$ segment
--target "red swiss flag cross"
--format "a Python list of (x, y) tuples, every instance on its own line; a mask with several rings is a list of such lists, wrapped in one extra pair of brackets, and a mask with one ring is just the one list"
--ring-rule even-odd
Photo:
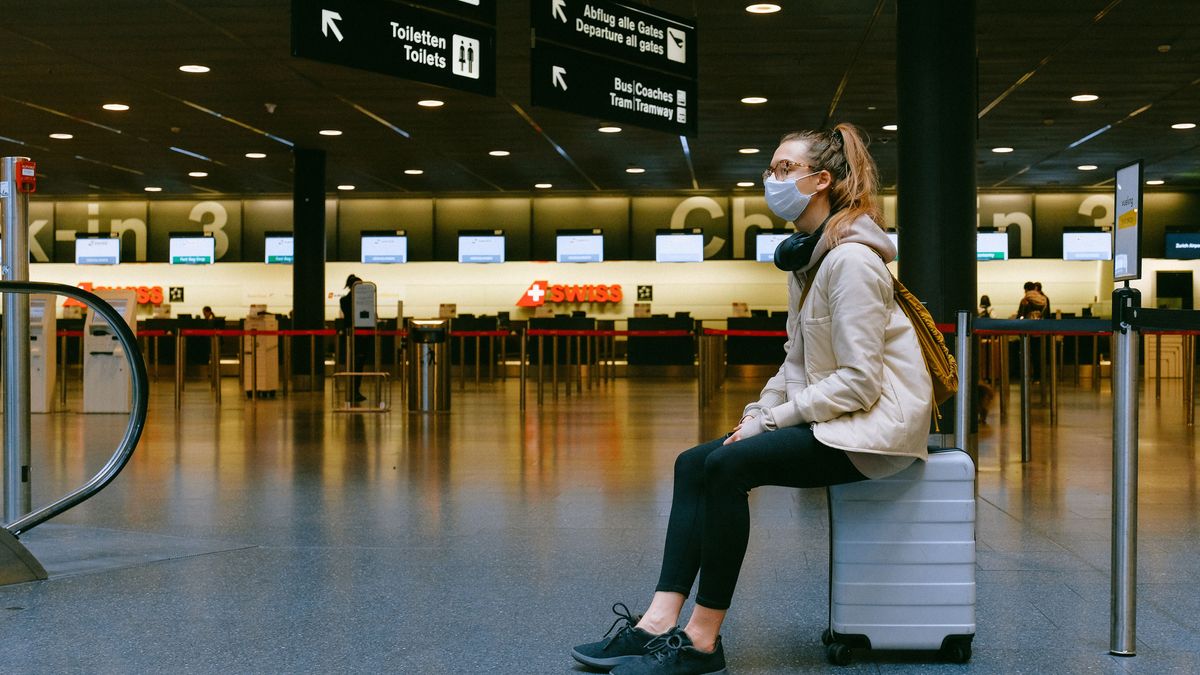
[(539, 280), (533, 282), (517, 302), (517, 306), (522, 307), (538, 307), (544, 305), (545, 301), (545, 297), (548, 291), (548, 282), (544, 280)]

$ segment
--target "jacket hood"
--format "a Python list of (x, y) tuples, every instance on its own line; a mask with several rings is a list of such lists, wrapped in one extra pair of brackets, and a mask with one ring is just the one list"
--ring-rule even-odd
[[(895, 260), (897, 253), (897, 249), (883, 229), (867, 216), (863, 215), (851, 222), (848, 227), (844, 228), (838, 245), (846, 243), (858, 243), (866, 245), (875, 251), (883, 260), (885, 264)], [(828, 229), (815, 247), (812, 257), (808, 265), (796, 272), (806, 272), (822, 259), (833, 247)]]

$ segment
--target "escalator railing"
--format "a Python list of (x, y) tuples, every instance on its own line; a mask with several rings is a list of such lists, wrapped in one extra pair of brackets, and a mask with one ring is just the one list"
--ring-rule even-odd
[(65, 296), (80, 301), (102, 316), (113, 329), (131, 367), (132, 383), (132, 408), (128, 423), (116, 451), (96, 474), (84, 484), (70, 493), (3, 526), (12, 535), (17, 536), (82, 503), (96, 494), (111, 482), (127, 464), (139, 441), (145, 427), (148, 405), (149, 386), (146, 368), (134, 334), (121, 315), (99, 296), (78, 288), (61, 284), (24, 281), (0, 281), (0, 293), (38, 294), (43, 293)]

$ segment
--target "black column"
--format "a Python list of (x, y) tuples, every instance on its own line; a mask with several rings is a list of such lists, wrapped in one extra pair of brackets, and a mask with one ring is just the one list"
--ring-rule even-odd
[[(326, 226), (325, 221), (325, 151), (297, 147), (294, 152), (293, 224), (294, 249), (293, 264), (293, 327), (297, 329), (324, 329), (325, 263)], [(296, 379), (299, 389), (307, 381), (312, 389), (323, 387), (322, 380), (324, 357), (321, 339), (316, 340), (315, 351), (310, 338), (296, 338), (293, 343), (291, 358), (293, 374), (302, 376)], [(315, 360), (316, 372), (311, 372)]]
[[(977, 124), (975, 0), (897, 0), (897, 34), (898, 164), (897, 197), (901, 280), (922, 300), (939, 323), (954, 323), (956, 310), (974, 310), (977, 295), (975, 145)], [(942, 432), (953, 432), (952, 401), (943, 406)]]

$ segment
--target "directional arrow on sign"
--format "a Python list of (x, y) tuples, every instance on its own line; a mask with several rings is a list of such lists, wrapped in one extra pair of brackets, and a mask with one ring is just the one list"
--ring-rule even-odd
[(322, 34), (327, 37), (329, 36), (329, 31), (332, 31), (338, 42), (343, 41), (343, 36), (335, 22), (342, 20), (340, 13), (330, 10), (322, 9)]
[(558, 17), (563, 23), (567, 23), (568, 20), (565, 11), (565, 0), (553, 0), (552, 5), (552, 17)]
[(552, 69), (552, 84), (557, 87), (561, 87), (564, 92), (568, 88), (564, 77), (566, 69), (560, 66), (555, 65)]

